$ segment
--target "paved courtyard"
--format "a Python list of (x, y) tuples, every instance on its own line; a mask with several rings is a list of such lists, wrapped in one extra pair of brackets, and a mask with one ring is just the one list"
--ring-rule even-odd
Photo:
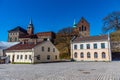
[(54, 63), (34, 64), (36, 65), (32, 64), (0, 64), (0, 80), (120, 80), (120, 62), (118, 61), (119, 62), (115, 61), (117, 62), (68, 62)]

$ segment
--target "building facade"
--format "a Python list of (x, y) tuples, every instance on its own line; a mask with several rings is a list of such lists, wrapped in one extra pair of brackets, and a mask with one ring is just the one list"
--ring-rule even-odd
[(49, 41), (43, 41), (45, 42), (36, 43), (38, 44), (34, 43), (34, 44), (29, 43), (23, 44), (25, 43), (18, 44), (9, 48), (5, 50), (5, 52), (11, 63), (33, 63), (46, 62), (50, 62), (59, 61), (59, 52), (55, 46)]
[(13, 29), (8, 31), (8, 42), (26, 42), (24, 43), (31, 42), (31, 43), (34, 42), (32, 43), (37, 42), (35, 43), (42, 41), (46, 41), (48, 39), (52, 41), (54, 44), (55, 34), (54, 32), (39, 32), (36, 34), (34, 34), (34, 26), (32, 22), (32, 20), (30, 20), (30, 22), (27, 28), (27, 30), (26, 30), (23, 28), (19, 26), (17, 26), (17, 27)]
[(86, 20), (83, 16), (77, 24), (76, 24), (74, 20), (73, 28), (74, 26), (73, 33), (79, 34), (77, 35), (79, 36), (86, 37), (90, 36), (90, 25), (87, 20)]
[(97, 36), (83, 37), (78, 37), (71, 42), (71, 58), (77, 61), (111, 61), (111, 54), (110, 41), (109, 37), (107, 35), (103, 35), (101, 36)]

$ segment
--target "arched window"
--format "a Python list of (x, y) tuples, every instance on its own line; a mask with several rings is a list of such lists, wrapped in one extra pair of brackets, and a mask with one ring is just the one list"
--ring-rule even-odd
[(87, 53), (87, 58), (91, 58), (90, 52)]
[(94, 58), (98, 58), (98, 53), (96, 51), (94, 54)]
[(82, 51), (80, 54), (81, 59), (82, 58), (84, 58), (84, 53)]
[(84, 31), (86, 31), (86, 27), (84, 27)]
[(75, 52), (74, 55), (75, 58), (77, 58), (77, 52)]
[(102, 52), (102, 58), (106, 58), (106, 56), (105, 52)]
[(82, 24), (82, 31), (84, 31), (84, 26)]

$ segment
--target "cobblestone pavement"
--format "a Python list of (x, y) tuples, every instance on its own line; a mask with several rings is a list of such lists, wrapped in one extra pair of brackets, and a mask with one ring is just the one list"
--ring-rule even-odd
[(120, 62), (118, 61), (114, 62), (66, 62), (56, 63), (52, 63), (30, 64), (0, 64), (0, 80), (120, 80)]

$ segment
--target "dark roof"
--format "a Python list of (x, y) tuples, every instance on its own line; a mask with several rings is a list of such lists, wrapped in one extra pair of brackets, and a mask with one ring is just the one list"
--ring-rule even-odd
[(21, 31), (22, 32), (27, 33), (27, 31), (21, 27), (19, 26), (17, 26), (17, 27), (13, 29), (8, 31), (9, 32), (17, 32)]
[(37, 35), (33, 35), (35, 34), (31, 35), (27, 35), (18, 37), (21, 38), (29, 38), (34, 39), (32, 38), (37, 38)]
[(56, 34), (53, 32), (40, 32), (36, 34), (38, 35), (36, 36), (51, 36)]
[(95, 36), (83, 37), (78, 37), (72, 42), (83, 42), (96, 41), (108, 40), (108, 35), (102, 35), (100, 36)]
[(32, 43), (28, 43), (24, 44), (21, 43), (13, 46), (5, 50), (22, 50), (31, 49), (35, 47), (37, 45), (43, 43), (41, 42), (40, 42), (36, 44)]

